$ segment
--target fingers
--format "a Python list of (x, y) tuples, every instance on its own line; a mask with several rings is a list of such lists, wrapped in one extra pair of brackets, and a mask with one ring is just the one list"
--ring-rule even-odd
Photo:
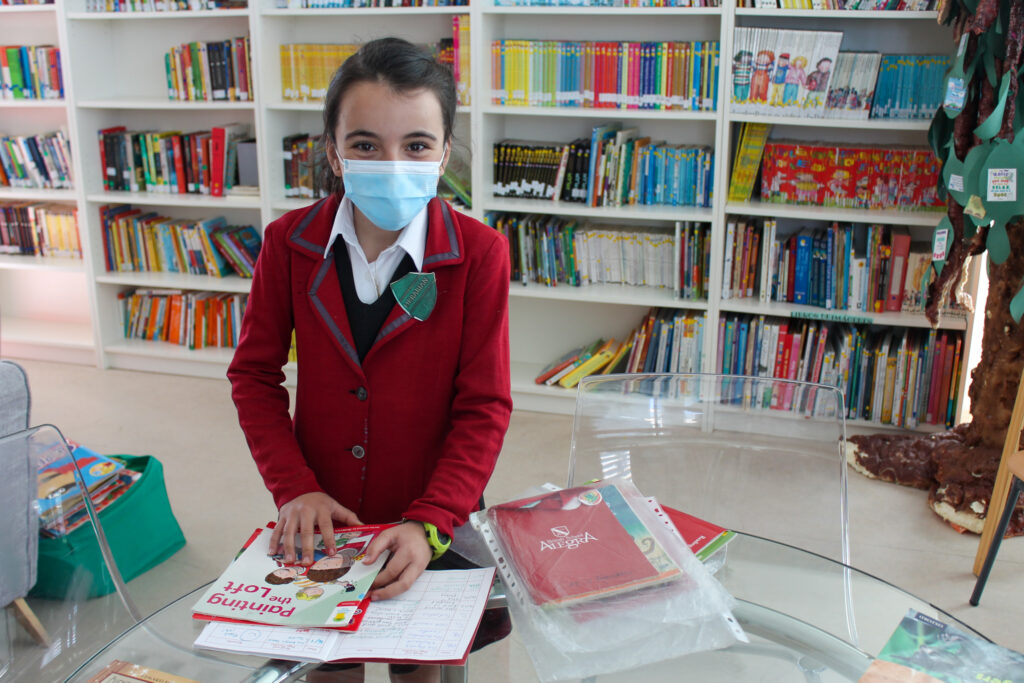
[(295, 562), (296, 549), (295, 548), (295, 536), (298, 530), (298, 521), (295, 514), (282, 510), (282, 514), (279, 518), (279, 526), (281, 527), (282, 533), (280, 540), (280, 550), (283, 554), (283, 559), (285, 563), (291, 563)]
[(333, 509), (331, 511), (331, 516), (336, 520), (347, 526), (359, 526), (363, 524), (354, 512), (335, 502)]
[(278, 554), (284, 525), (279, 515), (278, 523), (274, 528), (269, 541), (268, 554), (273, 555)]
[[(424, 567), (419, 567), (415, 564), (411, 563), (405, 566), (397, 576), (395, 580), (391, 581), (381, 588), (370, 591), (370, 598), (372, 601), (385, 600), (401, 594), (410, 588), (415, 581), (422, 573)], [(373, 585), (377, 586), (377, 580)], [(381, 575), (377, 575), (379, 580)]]
[(335, 539), (333, 531), (334, 527), (330, 509), (320, 509), (318, 512), (317, 522), (323, 540), (325, 553), (329, 556), (335, 555), (336, 549)]
[[(300, 524), (300, 530), (301, 548), (302, 556), (301, 563), (305, 565), (313, 564), (314, 558), (314, 525), (315, 518), (311, 510), (310, 512), (302, 515), (302, 521)], [(328, 529), (332, 529), (329, 525)]]
[(385, 550), (391, 549), (394, 543), (395, 528), (383, 530), (370, 543), (366, 549), (365, 556), (363, 560), (364, 564), (371, 564), (376, 561), (381, 552)]

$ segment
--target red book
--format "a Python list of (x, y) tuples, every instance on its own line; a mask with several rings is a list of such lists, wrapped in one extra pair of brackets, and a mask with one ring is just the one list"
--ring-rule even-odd
[(943, 359), (943, 364), (941, 369), (940, 390), (935, 416), (937, 424), (944, 424), (948, 409), (948, 404), (950, 396), (953, 377), (954, 358), (959, 348), (960, 342), (958, 337), (955, 347), (952, 339), (947, 342)]
[(946, 428), (952, 428), (955, 424), (955, 410), (957, 403), (960, 378), (963, 358), (961, 354), (963, 338), (958, 336), (956, 343), (952, 368), (952, 375), (950, 379), (950, 389), (945, 422)]
[(542, 606), (566, 605), (625, 592), (681, 578), (683, 574), (614, 484), (605, 484), (593, 488), (583, 487), (563, 490), (492, 507), (488, 512), (488, 517), (502, 546), (506, 560), (515, 569), (532, 600)]
[(177, 193), (184, 194), (188, 192), (186, 184), (186, 179), (181, 135), (175, 134), (171, 136), (173, 150), (175, 167), (175, 174), (177, 182)]
[(99, 130), (99, 142), (100, 156), (104, 189), (111, 192), (114, 188), (114, 178), (116, 178), (116, 167), (108, 167), (106, 154), (107, 136), (116, 133), (123, 132), (127, 130), (125, 126), (116, 126)]
[(907, 272), (907, 263), (909, 256), (911, 237), (906, 227), (898, 226), (892, 229), (891, 236), (891, 254), (889, 283), (887, 289), (885, 310), (897, 312), (901, 310)]
[(667, 506), (662, 505), (661, 507), (696, 557), (703, 562), (709, 558), (735, 536), (735, 532), (731, 531), (707, 521)]

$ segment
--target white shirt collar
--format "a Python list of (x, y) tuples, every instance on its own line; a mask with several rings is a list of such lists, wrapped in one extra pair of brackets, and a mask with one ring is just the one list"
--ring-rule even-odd
[[(405, 251), (413, 260), (417, 271), (421, 271), (424, 257), (427, 228), (427, 207), (424, 207), (412, 220), (407, 226), (400, 231), (398, 239), (382, 253), (386, 253), (399, 248)], [(324, 252), (324, 259), (328, 256), (337, 237), (341, 235), (348, 245), (357, 249), (365, 261), (365, 255), (355, 233), (352, 201), (347, 197), (343, 197), (335, 216), (334, 222)]]

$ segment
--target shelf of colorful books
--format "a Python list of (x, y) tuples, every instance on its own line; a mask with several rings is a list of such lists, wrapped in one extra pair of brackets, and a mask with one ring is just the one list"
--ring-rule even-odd
[(516, 408), (570, 415), (574, 413), (576, 393), (576, 389), (566, 389), (560, 386), (549, 386), (535, 383), (534, 379), (544, 368), (544, 364), (512, 361), (511, 366), (511, 386), (513, 397), (513, 403)]
[[(923, 312), (887, 312), (881, 313), (851, 310), (824, 309), (820, 307), (780, 302), (759, 302), (756, 298), (720, 299), (719, 308), (721, 313), (738, 313), (830, 322), (900, 327), (931, 328), (931, 324)], [(967, 329), (967, 316), (963, 311), (948, 311), (940, 315), (938, 329), (963, 330)]]
[(707, 302), (703, 300), (692, 300), (679, 298), (672, 289), (616, 284), (590, 284), (577, 287), (565, 284), (560, 284), (550, 287), (540, 284), (511, 281), (510, 286), (510, 297), (522, 297), (526, 298), (640, 306), (707, 310)]
[(220, 197), (190, 193), (182, 194), (131, 192), (102, 192), (87, 195), (87, 200), (92, 202), (133, 204), (157, 206), (183, 206), (219, 209), (261, 209), (261, 204), (260, 196), (240, 195), (236, 196), (228, 195)]
[(48, 320), (10, 316), (0, 316), (0, 344), (5, 356), (41, 360), (50, 360), (95, 365), (96, 357), (91, 324), (87, 322)]
[(592, 207), (576, 202), (548, 201), (528, 199), (506, 199), (491, 197), (480, 200), (481, 210), (543, 214), (557, 214), (569, 216), (598, 218), (604, 221), (625, 220), (693, 221), (700, 222), (711, 222), (713, 213), (709, 208), (656, 205), (638, 205), (627, 207)]
[(14, 200), (37, 201), (72, 202), (76, 200), (76, 194), (74, 190), (66, 189), (30, 188), (11, 187), (0, 187), (0, 202)]
[(25, 13), (51, 13), (55, 11), (55, 4), (49, 4), (0, 5), (0, 15), (4, 14)]
[(255, 103), (250, 101), (227, 100), (205, 101), (182, 101), (154, 98), (112, 98), (108, 99), (83, 100), (78, 102), (79, 108), (94, 109), (135, 110), (212, 110), (216, 111), (237, 110), (255, 110)]
[(62, 99), (52, 99), (30, 98), (29, 99), (7, 100), (0, 100), (0, 108), (21, 109), (37, 109), (41, 108), (54, 109), (62, 109), (66, 107), (66, 100)]
[(928, 20), (935, 21), (939, 15), (937, 11), (887, 10), (823, 10), (801, 9), (761, 8), (735, 8), (735, 15), (740, 16), (749, 16), (779, 18), (832, 19), (871, 20)]
[(228, 18), (249, 17), (249, 9), (220, 9), (214, 10), (160, 11), (103, 12), (71, 12), (67, 14), (68, 19), (78, 21), (122, 21), (153, 20), (201, 19), (216, 18)]
[(712, 16), (720, 16), (723, 12), (722, 7), (615, 7), (581, 6), (488, 6), (481, 9), (482, 15), (522, 15), (535, 16), (556, 15), (617, 16), (632, 17), (656, 15), (661, 16), (695, 16), (699, 15)]
[(0, 254), (0, 270), (31, 270), (55, 272), (84, 273), (85, 269), (82, 259), (69, 257), (41, 256), (18, 254)]
[(264, 9), (259, 13), (264, 17), (305, 17), (312, 16), (316, 17), (331, 16), (378, 16), (382, 17), (398, 15), (425, 15), (429, 14), (440, 15), (469, 14), (470, 10), (469, 5), (464, 6), (388, 7), (364, 8), (330, 8)]
[(718, 117), (715, 111), (666, 110), (566, 107), (541, 107), (494, 105), (485, 105), (482, 109), (483, 114), (509, 116), (526, 116), (567, 117), (579, 119), (596, 118), (606, 119), (610, 118), (621, 119), (642, 119), (646, 121), (661, 120), (690, 120), (713, 121)]
[(767, 124), (783, 126), (853, 129), (869, 131), (881, 130), (908, 131), (927, 131), (931, 124), (931, 119), (867, 119), (792, 117), (770, 116), (751, 114), (730, 114), (728, 118), (732, 122), (743, 122)]
[(945, 213), (938, 211), (928, 210), (910, 211), (862, 209), (825, 206), (800, 205), (751, 201), (753, 202), (727, 202), (726, 207), (726, 214), (830, 221), (929, 226), (936, 226)]
[(126, 272), (112, 273), (106, 272), (96, 276), (96, 281), (100, 283), (148, 288), (194, 290), (249, 294), (251, 279), (233, 276), (220, 277), (164, 272)]

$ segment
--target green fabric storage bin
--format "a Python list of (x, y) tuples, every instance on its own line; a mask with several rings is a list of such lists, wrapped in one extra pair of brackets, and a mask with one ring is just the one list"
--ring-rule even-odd
[[(164, 481), (162, 463), (153, 456), (116, 455), (111, 457), (124, 461), (128, 468), (141, 472), (142, 476), (120, 497), (100, 512), (100, 520), (123, 578), (128, 581), (158, 565), (184, 546), (185, 538), (171, 510)], [(29, 595), (37, 597), (65, 599), (73, 583), (81, 580), (80, 572), (90, 579), (89, 598), (109, 594), (116, 589), (106, 567), (92, 525), (86, 524), (62, 538), (40, 538), (37, 581)]]

